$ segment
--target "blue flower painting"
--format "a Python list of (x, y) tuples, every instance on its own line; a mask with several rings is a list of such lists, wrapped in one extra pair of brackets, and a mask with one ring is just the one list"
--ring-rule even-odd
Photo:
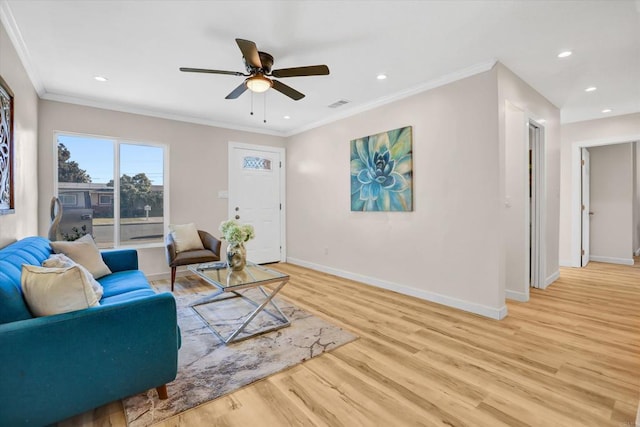
[(350, 164), (351, 178), (351, 211), (412, 211), (412, 127), (408, 126), (351, 141), (351, 160)]

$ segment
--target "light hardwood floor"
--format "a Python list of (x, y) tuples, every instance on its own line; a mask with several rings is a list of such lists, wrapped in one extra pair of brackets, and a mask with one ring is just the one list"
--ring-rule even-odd
[[(508, 302), (509, 316), (500, 322), (288, 264), (278, 264), (273, 267), (291, 275), (291, 281), (280, 294), (298, 305), (360, 335), (356, 341), (163, 422), (156, 426), (429, 426), (633, 426), (639, 399), (640, 373), (640, 268), (591, 262), (586, 269), (561, 269), (561, 278), (545, 291), (532, 289), (529, 303)], [(121, 404), (116, 402), (61, 423), (65, 426), (124, 426), (125, 422)], [(204, 291), (207, 286), (193, 277), (182, 277), (176, 283), (176, 294)], [(169, 290), (169, 281), (155, 281), (154, 286), (162, 291)]]

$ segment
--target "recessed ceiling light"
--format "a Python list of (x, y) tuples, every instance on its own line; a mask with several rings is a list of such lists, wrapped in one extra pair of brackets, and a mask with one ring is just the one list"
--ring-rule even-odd
[(382, 73), (380, 74), (378, 74), (376, 78), (379, 80), (383, 80), (387, 78), (387, 75)]
[(94, 79), (99, 82), (106, 82), (108, 79), (106, 77), (102, 76), (95, 76)]
[(610, 109), (606, 108), (608, 109), (604, 109), (603, 108), (602, 113), (608, 113), (612, 112), (612, 109)]
[(282, 117), (287, 120), (291, 118), (290, 117), (289, 115), (286, 115)]
[(585, 92), (592, 92), (596, 90), (597, 90), (597, 88), (593, 86), (589, 87), (588, 86), (585, 90)]
[(560, 58), (565, 58), (573, 54), (572, 53), (571, 51), (563, 51), (557, 55), (559, 59)]

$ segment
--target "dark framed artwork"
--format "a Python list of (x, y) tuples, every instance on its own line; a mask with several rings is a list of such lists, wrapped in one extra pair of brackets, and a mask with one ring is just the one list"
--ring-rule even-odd
[(13, 141), (14, 137), (13, 132), (13, 107), (14, 97), (13, 93), (6, 82), (0, 77), (0, 215), (14, 213), (14, 162)]
[(384, 211), (399, 211), (404, 212), (413, 210), (413, 203), (412, 183), (413, 179), (412, 126), (408, 126), (357, 139), (351, 141), (350, 167), (351, 175), (351, 211), (363, 211), (367, 212)]

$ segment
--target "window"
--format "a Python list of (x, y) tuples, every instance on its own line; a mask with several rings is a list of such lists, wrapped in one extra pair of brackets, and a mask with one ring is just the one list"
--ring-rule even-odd
[(59, 198), (61, 203), (62, 203), (63, 207), (75, 207), (77, 204), (77, 195), (73, 194), (60, 194)]
[(112, 195), (104, 195), (102, 194), (97, 196), (100, 198), (98, 200), (98, 204), (101, 205), (112, 205), (113, 201), (113, 199)]
[(269, 159), (251, 156), (246, 156), (243, 160), (243, 169), (266, 170), (268, 171), (271, 170), (271, 160)]
[(59, 231), (65, 240), (73, 240), (85, 234), (92, 234), (99, 247), (105, 248), (156, 243), (162, 243), (165, 228), (165, 194), (164, 177), (165, 150), (163, 146), (89, 136), (64, 134), (56, 134), (55, 142), (58, 157), (57, 168), (57, 193), (64, 207)]

